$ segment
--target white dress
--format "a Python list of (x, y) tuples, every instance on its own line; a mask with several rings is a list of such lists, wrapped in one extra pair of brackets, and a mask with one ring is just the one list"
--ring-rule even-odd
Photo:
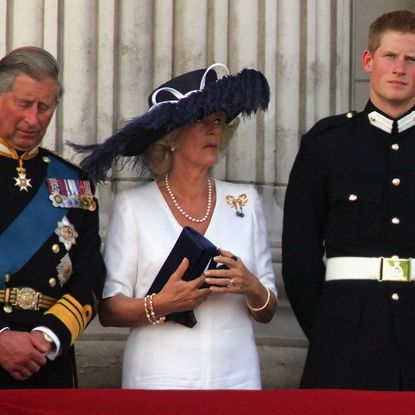
[[(131, 329), (126, 344), (123, 363), (122, 388), (136, 389), (261, 389), (259, 362), (251, 320), (243, 295), (213, 293), (207, 300), (193, 311), (198, 322), (192, 329), (170, 321), (160, 326), (146, 325)], [(105, 259), (107, 267), (107, 277), (104, 290), (104, 298), (121, 293), (130, 297), (143, 298), (177, 239), (182, 229), (171, 212), (156, 183), (152, 183), (120, 192), (115, 199), (105, 246)], [(276, 292), (270, 251), (268, 245), (264, 216), (260, 199), (255, 189), (248, 185), (238, 185), (216, 180), (217, 201), (205, 236), (218, 247), (231, 251), (243, 260), (247, 268), (260, 279), (265, 286)], [(248, 200), (243, 209), (244, 217), (237, 216), (235, 209), (226, 203), (227, 194), (236, 198), (246, 193)]]

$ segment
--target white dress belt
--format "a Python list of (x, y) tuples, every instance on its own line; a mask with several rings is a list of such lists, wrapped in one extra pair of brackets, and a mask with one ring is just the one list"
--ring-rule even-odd
[(326, 272), (326, 281), (348, 279), (359, 280), (363, 280), (367, 279), (383, 281), (394, 281), (407, 282), (415, 279), (415, 258), (401, 258), (394, 256), (392, 257), (335, 257), (327, 259)]

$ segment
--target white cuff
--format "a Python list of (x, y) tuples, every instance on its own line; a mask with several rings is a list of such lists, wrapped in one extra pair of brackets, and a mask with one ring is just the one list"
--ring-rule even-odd
[(55, 350), (52, 350), (46, 354), (47, 358), (51, 360), (53, 360), (60, 354), (61, 350), (61, 344), (59, 339), (53, 331), (52, 331), (48, 328), (44, 326), (37, 326), (39, 327), (35, 327), (32, 331), (39, 331), (43, 332), (51, 337), (56, 347)]

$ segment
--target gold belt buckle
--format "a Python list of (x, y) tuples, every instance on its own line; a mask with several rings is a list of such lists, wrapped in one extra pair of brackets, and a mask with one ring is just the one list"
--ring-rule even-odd
[(388, 258), (382, 256), (381, 258), (380, 281), (386, 281), (409, 282), (410, 280), (410, 259), (402, 259), (396, 256)]
[(15, 304), (11, 305), (16, 305), (20, 308), (24, 310), (38, 310), (38, 302), (40, 293), (36, 291), (29, 287), (24, 287), (22, 288), (16, 288), (16, 297)]

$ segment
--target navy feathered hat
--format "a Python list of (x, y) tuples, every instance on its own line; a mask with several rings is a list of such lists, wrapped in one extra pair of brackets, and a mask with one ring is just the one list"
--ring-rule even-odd
[[(263, 110), (267, 109), (270, 97), (269, 83), (261, 72), (251, 69), (244, 69), (236, 75), (230, 75), (225, 65), (219, 64), (213, 64), (209, 68), (195, 70), (176, 77), (165, 83), (153, 91), (149, 97), (149, 110), (144, 114), (134, 118), (102, 144), (81, 146), (73, 143), (69, 144), (78, 152), (92, 152), (81, 162), (81, 166), (96, 180), (103, 180), (114, 161), (123, 156), (134, 156), (136, 164), (140, 164), (141, 156), (149, 145), (173, 131), (182, 127), (187, 126), (211, 114), (221, 112), (225, 113), (228, 123), (239, 115), (250, 115), (258, 110)], [(216, 70), (217, 66), (225, 68), (227, 75), (219, 78)]]

